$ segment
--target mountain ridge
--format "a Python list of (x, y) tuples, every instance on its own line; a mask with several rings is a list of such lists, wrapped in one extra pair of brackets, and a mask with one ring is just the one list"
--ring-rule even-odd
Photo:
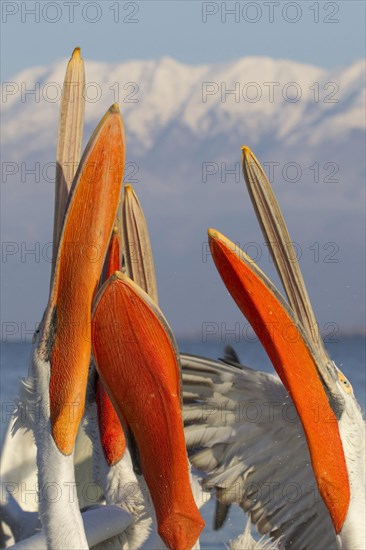
[[(241, 174), (240, 147), (245, 144), (251, 147), (269, 175), (294, 240), (302, 248), (300, 262), (320, 323), (335, 322), (344, 330), (364, 326), (364, 183), (365, 175), (363, 119), (365, 111), (363, 61), (357, 61), (350, 66), (330, 70), (291, 61), (257, 57), (249, 57), (226, 63), (189, 66), (170, 58), (151, 61), (133, 61), (111, 64), (86, 60), (86, 77), (90, 98), (93, 91), (101, 94), (100, 100), (87, 102), (84, 145), (104, 111), (119, 97), (126, 127), (128, 174), (139, 196), (149, 224), (163, 309), (174, 328), (183, 333), (198, 330), (203, 321), (240, 318), (208, 258), (203, 258), (207, 227), (214, 226), (242, 245), (255, 242), (261, 252), (258, 264), (277, 283)], [(45, 101), (44, 93), (60, 92), (65, 72), (65, 61), (58, 61), (47, 67), (38, 67), (21, 72), (9, 83), (19, 87), (19, 92), (9, 96), (3, 105), (3, 127), (2, 236), (4, 243), (16, 243), (20, 251), (6, 257), (2, 265), (4, 276), (4, 319), (31, 322), (40, 318), (47, 297), (49, 261), (37, 261), (30, 254), (22, 261), (21, 244), (25, 242), (29, 249), (45, 245), (51, 240), (54, 190), (52, 165), (55, 158), (59, 101)], [(35, 81), (39, 82), (39, 98), (27, 94), (21, 102), (21, 85), (30, 91)], [(329, 242), (337, 244), (336, 263), (327, 262)], [(243, 94), (251, 98), (258, 88), (262, 95), (257, 102), (244, 101)], [(298, 102), (291, 102), (297, 84), (303, 92)], [(224, 92), (234, 89), (238, 81), (239, 97)], [(273, 102), (269, 97), (271, 86), (264, 83), (273, 83)]]

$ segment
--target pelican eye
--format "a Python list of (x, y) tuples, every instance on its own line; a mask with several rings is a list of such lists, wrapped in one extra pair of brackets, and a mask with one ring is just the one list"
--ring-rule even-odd
[(341, 384), (345, 392), (349, 394), (353, 393), (353, 390), (351, 385), (348, 380), (342, 372), (338, 371), (338, 379)]

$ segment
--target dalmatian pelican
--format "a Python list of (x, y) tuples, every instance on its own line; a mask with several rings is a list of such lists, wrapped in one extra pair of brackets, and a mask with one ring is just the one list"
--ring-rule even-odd
[(366, 548), (365, 527), (365, 424), (350, 383), (329, 357), (322, 341), (289, 234), (275, 196), (260, 164), (248, 147), (243, 147), (243, 171), (256, 212), (288, 298), (288, 303), (267, 277), (247, 255), (222, 234), (212, 228), (208, 230), (211, 253), (220, 276), (237, 305), (249, 321), (270, 358), (278, 376), (259, 372), (240, 365), (235, 357), (225, 364), (196, 357), (182, 356), (185, 430), (187, 445), (193, 465), (205, 474), (203, 486), (216, 490), (217, 497), (225, 504), (236, 502), (247, 512), (260, 533), (282, 540), (285, 549), (337, 548), (359, 550)]

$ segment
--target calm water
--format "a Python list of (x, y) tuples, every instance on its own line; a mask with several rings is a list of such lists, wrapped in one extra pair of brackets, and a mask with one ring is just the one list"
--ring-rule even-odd
[[(8, 421), (10, 411), (18, 390), (18, 382), (20, 378), (26, 376), (31, 346), (27, 343), (2, 344), (1, 351), (0, 373), (1, 377), (1, 437), (3, 437)], [(366, 340), (362, 337), (344, 337), (335, 342), (328, 343), (327, 347), (331, 357), (348, 378), (352, 385), (357, 398), (365, 412), (365, 352)], [(214, 532), (210, 527), (213, 521), (214, 503), (209, 501), (201, 511), (207, 526), (201, 538), (201, 547), (208, 549), (225, 549), (224, 541), (228, 541), (242, 532), (245, 522), (243, 513), (238, 507), (232, 506), (228, 520), (221, 532)], [(243, 341), (239, 343), (229, 340), (225, 343), (233, 345), (238, 353), (242, 363), (267, 372), (274, 372), (271, 364), (260, 344), (256, 342)], [(224, 343), (218, 342), (179, 341), (180, 351), (217, 358), (223, 355)]]

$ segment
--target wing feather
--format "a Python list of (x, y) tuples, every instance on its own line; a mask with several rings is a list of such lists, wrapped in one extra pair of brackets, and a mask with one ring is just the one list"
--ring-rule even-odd
[(188, 451), (193, 465), (205, 475), (202, 483), (203, 489), (215, 489), (217, 498), (226, 504), (236, 502), (250, 515), (259, 532), (280, 540), (285, 549), (308, 550), (339, 549), (338, 540), (327, 510), (318, 492), (304, 432), (292, 401), (277, 376), (257, 371), (236, 363), (229, 354), (225, 363), (183, 354), (181, 358), (183, 382), (183, 414)]

